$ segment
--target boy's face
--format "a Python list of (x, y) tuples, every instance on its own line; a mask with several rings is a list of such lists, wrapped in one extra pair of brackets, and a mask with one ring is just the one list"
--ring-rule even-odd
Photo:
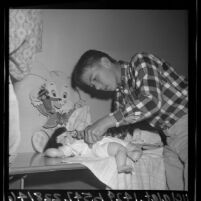
[(94, 66), (87, 68), (82, 76), (82, 81), (89, 86), (94, 87), (98, 90), (110, 91), (114, 91), (116, 89), (117, 85), (116, 77), (114, 71), (111, 66), (113, 65), (110, 61), (110, 63), (97, 62), (99, 63), (94, 64)]

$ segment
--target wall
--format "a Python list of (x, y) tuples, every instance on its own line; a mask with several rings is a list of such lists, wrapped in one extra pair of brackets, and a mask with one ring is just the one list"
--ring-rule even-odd
[[(63, 71), (68, 75), (70, 75), (74, 65), (84, 51), (91, 49), (98, 49), (106, 52), (118, 60), (129, 60), (132, 55), (140, 51), (144, 51), (153, 53), (165, 59), (174, 66), (177, 71), (187, 76), (188, 52), (187, 40), (188, 36), (187, 11), (167, 10), (78, 10), (43, 10), (43, 20), (44, 24), (43, 29), (43, 51), (36, 56), (33, 66), (33, 71), (42, 72), (43, 65), (50, 70), (57, 69)], [(39, 79), (30, 76), (15, 85), (15, 89), (19, 100), (20, 108), (20, 116), (21, 120), (20, 124), (22, 139), (21, 144), (19, 148), (19, 152), (28, 152), (32, 151), (31, 138), (32, 134), (40, 127), (41, 123), (45, 121), (45, 118), (41, 116), (39, 118), (37, 111), (31, 105), (28, 96), (30, 89), (39, 83)], [(89, 95), (82, 93), (82, 95), (87, 101), (91, 108), (91, 113), (93, 121), (108, 113), (110, 106), (110, 100), (105, 101), (92, 98)]]

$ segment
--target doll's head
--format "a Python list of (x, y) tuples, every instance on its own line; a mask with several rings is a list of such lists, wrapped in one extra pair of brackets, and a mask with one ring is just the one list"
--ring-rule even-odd
[[(65, 73), (58, 71), (49, 71), (45, 78), (43, 78), (44, 82), (38, 87), (33, 90), (30, 94), (30, 98), (34, 106), (41, 104), (44, 104), (43, 100), (44, 101), (48, 99), (52, 102), (48, 104), (50, 105), (51, 103), (52, 110), (60, 112), (67, 112), (75, 107), (76, 103), (80, 101), (80, 98), (78, 92), (72, 89), (70, 83), (70, 78), (65, 75)], [(29, 75), (33, 75), (35, 74), (31, 74)]]
[[(66, 131), (64, 135), (63, 140), (60, 141), (60, 143), (62, 143), (64, 145), (69, 145), (73, 144), (76, 140), (76, 139), (72, 137), (71, 132)], [(58, 139), (60, 136), (57, 138)]]
[(74, 104), (73, 101), (74, 101), (72, 96), (73, 96), (74, 91), (70, 88), (69, 82), (69, 78), (65, 78), (67, 77), (61, 72), (57, 71), (51, 71), (49, 80), (45, 83), (44, 87), (45, 87), (48, 93), (48, 95), (52, 98), (60, 98), (60, 100), (58, 101), (53, 101), (52, 103), (52, 107), (57, 110), (62, 108), (65, 107), (71, 109), (72, 109)]

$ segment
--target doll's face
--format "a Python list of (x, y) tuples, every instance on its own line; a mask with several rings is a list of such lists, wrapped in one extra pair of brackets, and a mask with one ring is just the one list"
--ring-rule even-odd
[(65, 140), (64, 138), (64, 143), (67, 144), (73, 144), (74, 143), (76, 139), (72, 138), (71, 134), (67, 132), (66, 135)]
[(60, 86), (55, 83), (56, 82), (51, 81), (46, 84), (46, 87), (49, 93), (49, 96), (55, 98), (60, 98), (60, 101), (53, 101), (52, 104), (54, 108), (55, 106), (55, 109), (59, 109), (63, 107), (66, 104), (70, 104), (71, 101), (72, 103), (70, 96), (71, 98), (71, 91), (69, 87), (65, 84), (62, 85), (64, 86)]
[(67, 79), (65, 75), (65, 74), (60, 73), (56, 72), (51, 72), (50, 74), (50, 78), (46, 84), (46, 88), (49, 93), (49, 96), (55, 98), (60, 98), (60, 101), (52, 101), (52, 105), (56, 110), (61, 109), (68, 110), (73, 108), (74, 107), (72, 94), (73, 94), (72, 90), (70, 87), (70, 79)]
[(66, 145), (73, 144), (74, 143), (76, 139), (74, 138), (73, 138), (71, 130), (70, 132), (67, 131), (57, 137), (56, 141), (58, 142), (56, 143), (62, 143), (60, 144)]

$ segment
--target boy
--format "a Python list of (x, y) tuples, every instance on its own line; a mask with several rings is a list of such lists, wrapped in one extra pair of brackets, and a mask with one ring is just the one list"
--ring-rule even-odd
[(115, 108), (114, 112), (101, 118), (85, 129), (85, 141), (92, 144), (102, 139), (105, 132), (112, 127), (116, 127), (128, 124), (132, 124), (144, 120), (148, 120), (149, 124), (159, 130), (161, 130), (166, 134), (167, 146), (164, 150), (164, 155), (166, 170), (167, 185), (169, 190), (188, 190), (188, 81), (182, 76), (177, 74), (170, 64), (163, 60), (151, 54), (145, 53), (138, 53), (133, 56), (129, 62), (117, 61), (107, 54), (97, 50), (89, 50), (81, 56), (74, 69), (72, 75), (72, 85), (74, 88), (78, 87), (82, 89), (84, 85), (97, 90), (110, 91), (114, 91), (116, 95), (114, 99), (115, 104)]

